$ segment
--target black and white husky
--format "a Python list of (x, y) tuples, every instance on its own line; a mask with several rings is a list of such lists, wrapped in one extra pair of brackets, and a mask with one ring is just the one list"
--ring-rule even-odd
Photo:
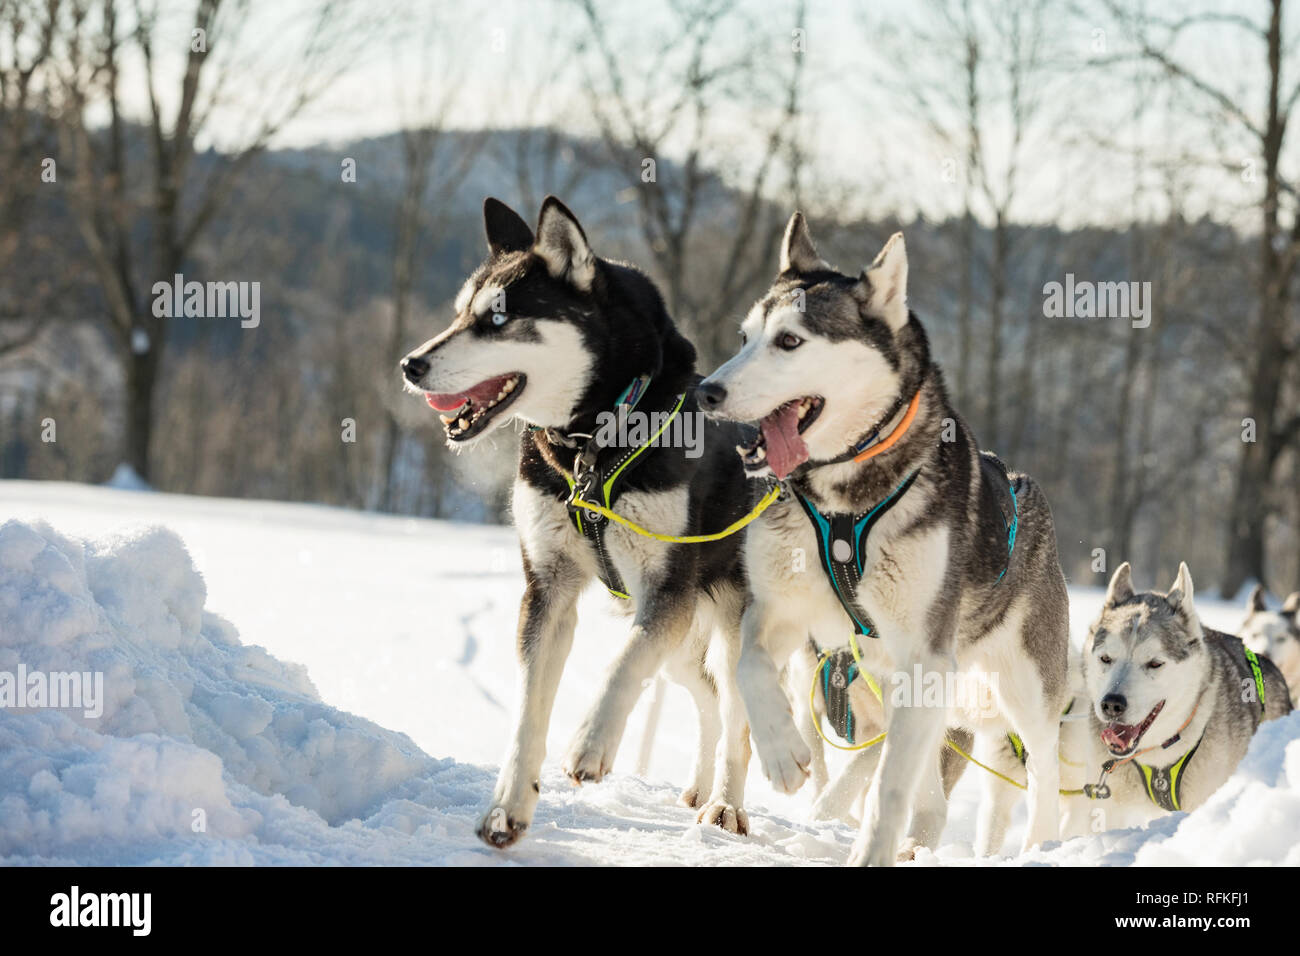
[(1260, 723), (1290, 713), (1291, 704), (1282, 674), (1267, 657), (1248, 655), (1241, 639), (1202, 626), (1196, 610), (1192, 577), (1185, 563), (1168, 593), (1134, 591), (1129, 563), (1123, 563), (1114, 573), (1100, 614), (1092, 626), (1083, 649), (1083, 676), (1090, 708), (1091, 771), (1108, 768), (1097, 784), (1104, 787), (1102, 799), (1073, 798), (1064, 826), (1071, 836), (1089, 829), (1078, 822), (1102, 808), (1106, 829), (1137, 826), (1173, 810), (1194, 810), (1231, 776), (1244, 756)]
[[(463, 286), (450, 327), (402, 359), (404, 378), (441, 415), (449, 445), (466, 448), (513, 420), (524, 425), (511, 507), (521, 540), (526, 586), (519, 613), (517, 647), (521, 674), (517, 729), (478, 834), (492, 846), (516, 842), (533, 819), (551, 709), (574, 634), (578, 595), (595, 576), (622, 596), (613, 599), (631, 618), (631, 632), (563, 763), (574, 782), (598, 781), (610, 771), (630, 712), (645, 682), (663, 667), (692, 694), (700, 713), (700, 741), (692, 781), (681, 796), (685, 805), (701, 807), (699, 819), (739, 833), (748, 829), (741, 801), (749, 753), (748, 729), (734, 680), (744, 588), (739, 535), (708, 544), (673, 545), (645, 539), (589, 511), (575, 512), (566, 505), (575, 478), (586, 501), (613, 491), (602, 503), (645, 528), (667, 535), (699, 534), (723, 529), (748, 511), (749, 486), (733, 451), (736, 428), (704, 421), (695, 404), (695, 349), (675, 328), (653, 283), (634, 267), (597, 258), (575, 217), (554, 196), (545, 199), (535, 234), (515, 212), (492, 198), (483, 207), (490, 256)], [(636, 455), (644, 442), (630, 413), (644, 414), (651, 423), (667, 422), (674, 411), (678, 436), (698, 425), (691, 448), (662, 441)], [(622, 431), (602, 427), (617, 408), (631, 424)]]
[(1067, 701), (1068, 606), (1050, 510), (1041, 489), (1027, 476), (1008, 473), (994, 457), (981, 455), (969, 429), (953, 410), (921, 324), (906, 306), (907, 262), (902, 235), (895, 235), (861, 276), (842, 275), (819, 257), (801, 214), (793, 215), (782, 243), (779, 277), (742, 322), (743, 348), (697, 389), (708, 415), (760, 425), (758, 439), (739, 449), (749, 475), (785, 480), (789, 495), (750, 527), (744, 551), (750, 602), (744, 611), (739, 681), (764, 772), (778, 789), (791, 791), (803, 784), (811, 756), (792, 719), (777, 678), (784, 662), (812, 634), (821, 647), (843, 645), (853, 631), (883, 689), (887, 735), (868, 793), (852, 862), (888, 866), (898, 857), (910, 819), (909, 841), (923, 845), (939, 835), (946, 813), (938, 753), (946, 727), (965, 728), (1001, 744), (1009, 730), (1017, 732), (1027, 751), (1029, 813), (1026, 846), (1058, 836), (1058, 719)]

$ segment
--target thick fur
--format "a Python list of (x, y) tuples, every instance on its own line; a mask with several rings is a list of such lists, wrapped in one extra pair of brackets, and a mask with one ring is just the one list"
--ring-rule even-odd
[[(1090, 774), (1095, 779), (1103, 761), (1119, 756), (1102, 743), (1101, 732), (1116, 716), (1124, 724), (1138, 724), (1162, 702), (1156, 718), (1127, 752), (1141, 755), (1116, 767), (1107, 779), (1113, 795), (1104, 801), (1073, 798), (1065, 829), (1071, 835), (1087, 831), (1077, 820), (1103, 818), (1105, 830), (1142, 825), (1166, 813), (1147, 794), (1138, 761), (1152, 767), (1169, 767), (1194, 747), (1198, 747), (1182, 775), (1180, 806), (1187, 811), (1197, 808), (1229, 778), (1241, 761), (1260, 722), (1289, 714), (1292, 706), (1282, 674), (1267, 658), (1259, 658), (1265, 686), (1265, 707), (1262, 714), (1253, 677), (1238, 638), (1203, 627), (1196, 612), (1191, 574), (1185, 563), (1169, 592), (1134, 592), (1128, 562), (1116, 570), (1099, 616), (1093, 624), (1083, 647), (1083, 675), (1090, 708)], [(1166, 748), (1161, 745), (1177, 735), (1178, 740)]]
[(1269, 657), (1285, 677), (1293, 704), (1300, 701), (1300, 591), (1294, 592), (1287, 597), (1279, 611), (1270, 611), (1267, 606), (1263, 588), (1257, 584), (1247, 601), (1247, 615), (1238, 631), (1238, 637), (1256, 653)]
[[(699, 414), (693, 395), (695, 350), (676, 330), (653, 283), (636, 268), (596, 257), (574, 216), (553, 196), (544, 203), (535, 235), (515, 213), (491, 198), (484, 205), (490, 258), (464, 283), (451, 327), (409, 354), (403, 364), (410, 388), (434, 396), (463, 392), (486, 380), (517, 373), (522, 384), (484, 430), (452, 446), (472, 445), (511, 420), (569, 434), (594, 434), (598, 413), (610, 410), (631, 380), (646, 372), (654, 377), (637, 409), (667, 410), (682, 391), (688, 394), (683, 414)], [(744, 588), (739, 536), (704, 545), (670, 545), (646, 539), (615, 525), (606, 534), (607, 549), (632, 598), (617, 603), (631, 618), (630, 635), (563, 761), (574, 782), (598, 781), (610, 771), (630, 712), (646, 680), (662, 668), (691, 692), (700, 712), (700, 745), (693, 777), (681, 801), (700, 808), (700, 820), (744, 833), (743, 788), (749, 753), (748, 729), (734, 680)], [(514, 737), (478, 832), (493, 847), (515, 843), (533, 819), (550, 714), (574, 633), (578, 597), (598, 569), (591, 544), (575, 531), (567, 513), (565, 472), (573, 468), (575, 452), (543, 429), (522, 433), (512, 501), (526, 577), (517, 634), (521, 695)], [(724, 527), (744, 514), (749, 491), (732, 448), (737, 438), (733, 425), (707, 423), (700, 457), (688, 457), (683, 448), (659, 447), (623, 480), (617, 511), (639, 524), (667, 534), (699, 534)]]
[[(988, 478), (972, 433), (953, 409), (920, 322), (906, 307), (907, 259), (899, 234), (859, 277), (838, 273), (818, 257), (802, 217), (796, 213), (787, 229), (777, 281), (743, 321), (743, 350), (705, 380), (710, 413), (731, 420), (755, 422), (791, 400), (818, 396), (824, 403), (802, 436), (810, 458), (789, 476), (821, 511), (862, 514), (887, 497), (913, 470), (918, 472), (913, 488), (873, 527), (858, 598), (881, 636), (864, 642), (869, 665), (888, 689), (895, 674), (956, 674), (983, 684), (995, 706), (987, 713), (947, 706), (894, 706), (887, 690), (884, 723), (888, 731), (868, 793), (852, 862), (887, 866), (896, 860), (910, 821), (910, 842), (937, 838), (947, 814), (938, 751), (947, 726), (1000, 737), (1015, 729), (1027, 746), (1030, 807), (1026, 846), (1057, 838), (1058, 720), (1067, 698), (1068, 607), (1050, 510), (1040, 488), (1026, 475), (1011, 474), (1019, 509), (1019, 532), (1009, 561), (1002, 505), (1009, 505), (1009, 490)], [(820, 645), (842, 645), (850, 632), (848, 621), (817, 561), (815, 534), (795, 501), (774, 505), (751, 527), (744, 551), (751, 599), (743, 617), (740, 683), (764, 773), (783, 791), (801, 786), (810, 760), (781, 693), (777, 674), (811, 629)], [(910, 428), (891, 449), (863, 463), (827, 464), (856, 442), (890, 410), (919, 391), (919, 410)]]

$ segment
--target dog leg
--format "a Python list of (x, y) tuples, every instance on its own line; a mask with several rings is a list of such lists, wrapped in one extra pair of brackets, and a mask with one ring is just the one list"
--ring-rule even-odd
[(824, 743), (816, 729), (816, 721), (824, 719), (824, 707), (819, 694), (817, 710), (811, 710), (808, 701), (808, 692), (812, 682), (816, 659), (810, 651), (804, 652), (796, 651), (791, 657), (786, 669), (784, 682), (800, 735), (811, 751), (812, 759), (810, 768), (814, 800), (818, 799), (830, 782), (826, 761)]
[(699, 734), (696, 756), (691, 776), (691, 783), (682, 793), (678, 801), (683, 807), (698, 808), (705, 804), (713, 786), (715, 756), (721, 733), (721, 720), (718, 695), (711, 677), (698, 659), (678, 659), (671, 660), (666, 668), (670, 677), (690, 693), (697, 708), (699, 723)]
[[(921, 847), (937, 849), (946, 822), (948, 806), (941, 768), (943, 754), (937, 751), (934, 758), (923, 770), (919, 788), (916, 797), (909, 828), (898, 855), (898, 860), (903, 861), (914, 859), (916, 850)], [(948, 749), (941, 744), (942, 749)]]
[(1046, 842), (1060, 839), (1060, 766), (1059, 761), (1060, 715), (1064, 705), (1064, 657), (1063, 653), (1061, 691), (1056, 695), (1044, 692), (1042, 679), (1031, 661), (1026, 661), (1018, 673), (1004, 674), (998, 693), (998, 709), (1023, 742), (1027, 757), (1026, 764), (1028, 817), (1022, 851)]
[[(982, 857), (996, 855), (1004, 843), (1011, 819), (1013, 809), (1019, 797), (1020, 791), (991, 774), (980, 771), (982, 792), (980, 809), (978, 814), (974, 847), (975, 854)], [(987, 734), (981, 734), (978, 739), (976, 755), (982, 762), (1013, 778), (1023, 776), (1019, 763), (1008, 751), (1004, 738), (994, 738)]]
[[(547, 731), (559, 682), (571, 647), (576, 623), (576, 589), (570, 588), (567, 593), (540, 583), (542, 579), (532, 574), (525, 559), (525, 569), (529, 579), (521, 604), (517, 642), (521, 676), (521, 696), (513, 742), (499, 775), (492, 802), (477, 828), (479, 837), (494, 847), (506, 847), (517, 841), (531, 823), (539, 795), (539, 772), (545, 755)], [(551, 573), (544, 579), (552, 581), (563, 576)]]
[(595, 707), (580, 726), (563, 764), (565, 771), (575, 783), (598, 782), (611, 770), (628, 718), (648, 679), (656, 673), (671, 654), (680, 647), (692, 623), (694, 608), (680, 593), (661, 590), (648, 595), (638, 612), (628, 641), (608, 672)]
[(777, 618), (769, 607), (755, 599), (746, 609), (742, 619), (742, 649), (737, 672), (739, 685), (764, 774), (779, 791), (793, 794), (807, 779), (813, 751), (800, 735), (792, 714), (790, 702), (781, 683), (781, 667), (806, 638), (806, 626)]
[(1045, 842), (1059, 840), (1060, 830), (1059, 788), (1060, 784), (1059, 745), (1058, 724), (1049, 718), (1046, 727), (1035, 733), (1022, 734), (1027, 751), (1028, 819), (1022, 852)]
[[(889, 866), (896, 862), (904, 829), (908, 823), (918, 790), (930, 769), (938, 780), (937, 749), (940, 745), (945, 727), (946, 707), (925, 706), (918, 698), (893, 708), (887, 717), (887, 737), (884, 743), (880, 766), (867, 793), (860, 832), (849, 861), (851, 865)], [(903, 672), (912, 673), (918, 665), (924, 673), (944, 673), (953, 670), (952, 659), (933, 653), (919, 653), (913, 647), (911, 659), (896, 657), (905, 661)]]
[(729, 628), (730, 640), (727, 634), (719, 634), (715, 639), (710, 661), (713, 666), (721, 707), (723, 731), (718, 747), (717, 770), (710, 798), (698, 817), (698, 822), (717, 825), (730, 832), (744, 834), (749, 832), (748, 818), (743, 808), (745, 782), (750, 756), (750, 730), (743, 701), (736, 683), (738, 648), (735, 638), (739, 621)]
[(811, 813), (811, 819), (822, 821), (837, 820), (856, 826), (861, 822), (853, 813), (854, 805), (866, 789), (879, 762), (882, 745), (876, 745), (854, 754), (850, 762), (822, 793), (814, 803)]

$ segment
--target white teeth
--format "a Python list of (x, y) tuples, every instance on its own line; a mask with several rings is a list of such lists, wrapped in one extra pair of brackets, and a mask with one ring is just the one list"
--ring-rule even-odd
[(798, 418), (801, 419), (805, 418), (809, 410), (807, 404), (801, 404), (798, 410)]
[(455, 420), (454, 416), (444, 414), (439, 416), (441, 420), (444, 425), (448, 425), (452, 424)]
[(742, 456), (747, 456), (749, 452), (749, 448), (747, 446), (739, 444), (735, 446), (736, 451)]
[(465, 418), (461, 417), (458, 421), (458, 425), (461, 430), (466, 430), (469, 426), (469, 421)]
[(503, 394), (506, 393), (512, 392), (516, 386), (518, 381), (518, 380), (513, 378), (507, 381), (503, 389)]
[(765, 459), (767, 455), (766, 449), (764, 446), (760, 446), (756, 449), (755, 456), (760, 459)]
[(501, 401), (506, 397), (507, 393), (503, 387), (503, 390), (499, 392), (496, 401)]

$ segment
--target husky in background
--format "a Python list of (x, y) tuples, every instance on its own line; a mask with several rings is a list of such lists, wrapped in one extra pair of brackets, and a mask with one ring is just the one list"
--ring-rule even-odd
[[(1100, 800), (1072, 799), (1070, 815), (1078, 818), (1101, 806), (1108, 830), (1141, 825), (1169, 811), (1195, 809), (1233, 774), (1260, 723), (1290, 713), (1291, 704), (1281, 672), (1265, 657), (1253, 663), (1240, 639), (1202, 626), (1194, 604), (1193, 580), (1185, 563), (1168, 593), (1134, 592), (1128, 562), (1114, 572), (1100, 615), (1091, 627), (1083, 649), (1083, 676), (1090, 706), (1094, 766), (1112, 768), (1100, 778), (1110, 795)], [(1065, 821), (1069, 833), (1087, 832), (1076, 820)]]
[[(739, 679), (763, 771), (777, 788), (791, 793), (804, 782), (811, 757), (790, 713), (780, 680), (781, 668), (812, 632), (819, 646), (840, 646), (857, 627), (871, 672), (959, 676), (981, 683), (996, 705), (991, 712), (923, 702), (920, 693), (900, 707), (886, 696), (884, 722), (888, 732), (867, 796), (853, 862), (888, 866), (898, 858), (911, 819), (910, 842), (920, 844), (941, 830), (946, 812), (938, 750), (947, 726), (1003, 737), (1013, 729), (1027, 746), (1030, 803), (1026, 846), (1057, 838), (1058, 829), (1058, 720), (1067, 697), (1068, 606), (1049, 506), (1037, 483), (979, 452), (974, 437), (952, 407), (920, 322), (906, 306), (908, 264), (901, 234), (895, 235), (861, 276), (839, 273), (819, 257), (802, 216), (796, 212), (784, 233), (778, 278), (742, 323), (743, 348), (696, 390), (711, 417), (759, 424), (759, 436), (737, 449), (751, 477), (785, 481), (788, 495), (750, 526), (744, 550), (750, 602), (744, 613)], [(849, 530), (832, 541), (814, 526)], [(805, 569), (790, 560), (798, 552), (809, 556)]]
[(1285, 677), (1293, 704), (1300, 701), (1300, 608), (1300, 591), (1294, 592), (1287, 597), (1279, 611), (1270, 611), (1266, 606), (1264, 589), (1257, 584), (1247, 601), (1247, 615), (1238, 632), (1239, 637), (1255, 653), (1265, 655), (1276, 665)]
[(702, 545), (667, 545), (610, 524), (594, 539), (578, 529), (579, 521), (600, 522), (600, 515), (572, 512), (566, 504), (580, 457), (586, 474), (617, 482), (617, 512), (664, 535), (698, 534), (726, 527), (749, 510), (750, 490), (732, 448), (740, 436), (732, 425), (707, 423), (702, 449), (602, 446), (596, 441), (598, 415), (632, 403), (638, 412), (695, 414), (695, 349), (674, 327), (654, 284), (636, 268), (596, 257), (573, 213), (552, 196), (542, 206), (535, 234), (513, 210), (490, 197), (483, 206), (489, 256), (460, 289), (451, 326), (407, 355), (401, 364), (408, 388), (422, 394), (441, 417), (450, 448), (469, 448), (513, 421), (524, 424), (511, 506), (521, 541), (525, 579), (517, 636), (521, 695), (515, 734), (478, 834), (491, 846), (504, 847), (517, 841), (533, 819), (553, 702), (575, 630), (578, 596), (595, 575), (601, 576), (631, 620), (630, 636), (606, 677), (598, 702), (578, 731), (562, 766), (575, 783), (600, 780), (610, 771), (630, 712), (647, 680), (662, 667), (691, 693), (699, 709), (700, 741), (692, 780), (681, 801), (700, 810), (699, 819), (739, 833), (748, 830), (742, 803), (750, 735), (734, 680), (744, 588), (739, 535)]

